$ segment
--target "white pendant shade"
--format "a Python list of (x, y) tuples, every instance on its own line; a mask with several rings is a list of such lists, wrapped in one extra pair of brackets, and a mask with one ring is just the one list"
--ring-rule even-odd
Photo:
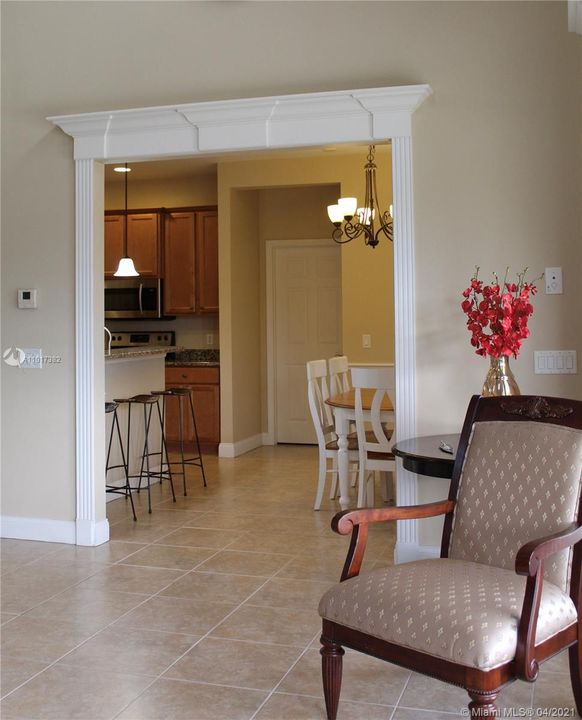
[(346, 197), (338, 199), (338, 204), (342, 212), (343, 217), (351, 218), (355, 215), (357, 206), (357, 197)]
[(344, 219), (342, 210), (338, 204), (334, 204), (336, 205), (331, 205), (327, 206), (328, 215), (331, 222), (334, 223), (341, 223)]
[(128, 257), (124, 257), (120, 259), (119, 265), (114, 275), (116, 277), (134, 277), (139, 275), (135, 267), (132, 259)]

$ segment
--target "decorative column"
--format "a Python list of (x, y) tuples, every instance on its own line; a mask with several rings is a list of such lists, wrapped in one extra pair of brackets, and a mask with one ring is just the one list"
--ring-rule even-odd
[[(412, 160), (412, 142), (410, 136), (392, 138), (393, 205), (394, 209), (394, 266), (395, 320), (396, 440), (416, 436), (416, 359), (415, 340), (416, 332), (415, 301), (413, 195)], [(395, 553), (396, 562), (418, 559), (418, 520), (410, 520), (397, 522), (397, 541)], [(417, 503), (417, 475), (402, 468), (402, 460), (397, 458), (396, 505), (413, 505)]]
[[(75, 160), (76, 174), (76, 199), (75, 242), (76, 264), (75, 269), (76, 291), (75, 347), (76, 355), (76, 542), (80, 545), (98, 545), (109, 540), (109, 529), (104, 510), (104, 473), (103, 450), (96, 445), (103, 442), (104, 430), (99, 424), (104, 415), (103, 345), (95, 340), (101, 330), (103, 311), (103, 299), (95, 296), (95, 276), (104, 261), (95, 263), (96, 249), (95, 237), (97, 220), (96, 215), (96, 200), (102, 197), (103, 189), (96, 182), (96, 176), (103, 178), (92, 159)], [(99, 378), (96, 372), (96, 358), (101, 357)], [(98, 243), (99, 251), (103, 254), (103, 243)], [(97, 319), (101, 310), (101, 320), (97, 326)]]

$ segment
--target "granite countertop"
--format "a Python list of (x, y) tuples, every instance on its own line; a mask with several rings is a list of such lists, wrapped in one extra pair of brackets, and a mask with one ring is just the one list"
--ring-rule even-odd
[(220, 367), (219, 349), (185, 349), (181, 348), (166, 357), (166, 367)]
[(135, 346), (137, 347), (113, 349), (112, 350), (110, 355), (105, 355), (105, 361), (109, 361), (119, 359), (130, 359), (134, 358), (138, 359), (158, 355), (166, 355), (169, 353), (179, 353), (184, 349), (177, 346), (157, 346), (153, 347), (143, 346)]

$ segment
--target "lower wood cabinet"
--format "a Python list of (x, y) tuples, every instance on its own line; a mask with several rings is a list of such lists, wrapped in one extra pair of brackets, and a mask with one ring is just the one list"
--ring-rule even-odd
[[(217, 452), (220, 436), (220, 400), (219, 367), (193, 367), (189, 366), (181, 367), (172, 366), (166, 368), (166, 387), (187, 387), (191, 388), (199, 439), (203, 449), (207, 452)], [(179, 404), (177, 398), (166, 397), (166, 438), (170, 450), (176, 450), (179, 446)], [(186, 396), (183, 402), (183, 426), (185, 441), (185, 446), (190, 453), (195, 447), (195, 441), (194, 430), (189, 407)]]

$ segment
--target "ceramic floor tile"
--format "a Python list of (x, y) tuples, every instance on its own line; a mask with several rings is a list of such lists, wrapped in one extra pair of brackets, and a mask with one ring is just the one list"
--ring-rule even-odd
[(56, 665), (41, 673), (3, 700), (0, 707), (3, 720), (21, 719), (36, 720), (110, 720), (143, 691), (151, 681), (150, 678), (127, 675), (117, 672), (108, 672), (96, 671), (91, 668), (69, 667)]
[(78, 560), (91, 560), (95, 562), (109, 563), (110, 564), (118, 562), (127, 556), (146, 546), (143, 544), (120, 541), (111, 541), (95, 547), (87, 547), (70, 545), (56, 552), (54, 556), (55, 560), (60, 559), (67, 560), (71, 559)]
[[(386, 705), (396, 705), (410, 675), (408, 671), (374, 658), (347, 650), (344, 657), (341, 699), (357, 702), (368, 702), (373, 699), (376, 703)], [(318, 650), (310, 649), (302, 657), (277, 690), (284, 692), (310, 695), (322, 698), (321, 665), (321, 657)]]
[[(203, 528), (181, 528), (171, 533), (165, 537), (162, 544), (170, 545), (183, 546), (202, 547), (220, 549), (225, 547), (239, 538), (241, 533), (236, 531), (218, 530)], [(159, 540), (157, 544), (162, 543)]]
[(225, 618), (237, 606), (209, 601), (194, 601), (190, 598), (182, 598), (159, 596), (154, 596), (123, 617), (114, 627), (121, 628), (125, 627), (144, 628), (151, 630), (198, 635), (203, 635)]
[(336, 556), (330, 557), (319, 557), (311, 558), (299, 557), (292, 560), (278, 573), (278, 577), (290, 578), (325, 582), (331, 584), (339, 582), (344, 563), (344, 559)]
[(120, 592), (78, 585), (65, 591), (27, 612), (22, 618), (32, 617), (37, 618), (57, 619), (81, 627), (93, 633), (103, 628), (116, 620), (124, 614), (144, 601), (149, 595)]
[(289, 608), (317, 611), (320, 599), (330, 586), (331, 583), (275, 577), (269, 580), (252, 598), (252, 604), (256, 606), (284, 607)]
[(12, 656), (3, 653), (0, 668), (0, 696), (4, 696), (29, 679), (46, 668), (50, 663), (16, 656)]
[(82, 584), (83, 588), (144, 594), (154, 594), (158, 592), (182, 575), (184, 571), (159, 568), (118, 565), (110, 566), (98, 573)]
[(175, 530), (175, 526), (161, 525), (156, 524), (150, 525), (130, 520), (128, 520), (115, 524), (110, 527), (110, 540), (119, 541), (133, 542), (145, 544), (158, 540), (169, 534)]
[(232, 513), (221, 513), (209, 511), (196, 520), (196, 523), (187, 523), (186, 526), (194, 526), (202, 528), (219, 529), (237, 531), (251, 531), (259, 526), (259, 517), (251, 516), (247, 514), (239, 515)]
[(92, 635), (94, 631), (90, 622), (84, 627), (77, 623), (73, 623), (51, 618), (37, 618), (22, 616), (3, 626), (0, 645), (3, 654), (12, 655), (38, 661), (53, 662), (74, 648)]
[(157, 676), (163, 672), (197, 641), (198, 637), (181, 634), (177, 634), (125, 627), (113, 626), (99, 633), (61, 660), (62, 665), (86, 667), (101, 671), (108, 671), (114, 668), (124, 672), (141, 675)]
[(249, 597), (265, 582), (265, 578), (209, 573), (202, 573), (194, 570), (173, 583), (164, 590), (160, 595), (165, 596), (188, 598), (195, 600), (233, 604), (239, 604)]
[(230, 616), (212, 632), (211, 636), (216, 637), (303, 647), (310, 643), (313, 636), (321, 627), (321, 621), (318, 615), (312, 612), (284, 608), (256, 607), (252, 606), (247, 603)]
[(7, 562), (13, 562), (22, 565), (32, 561), (37, 560), (65, 547), (63, 544), (23, 540), (7, 539), (0, 539), (0, 559), (2, 563)]
[(453, 714), (440, 712), (432, 710), (426, 711), (415, 709), (398, 708), (389, 720), (451, 720), (462, 717), (467, 718), (468, 714)]
[(301, 649), (212, 638), (206, 638), (199, 643), (165, 673), (165, 677), (182, 680), (204, 682), (263, 690), (272, 690), (299, 656)]
[(0, 625), (2, 625), (19, 616), (17, 615), (19, 614), (1, 612), (0, 615)]
[[(291, 694), (274, 693), (257, 714), (255, 720), (326, 720), (327, 716), (323, 699)], [(393, 711), (391, 707), (369, 704), (364, 704), (340, 701), (338, 709), (337, 720), (389, 720)]]
[(267, 695), (263, 692), (162, 679), (157, 681), (140, 697), (135, 701), (119, 716), (120, 720), (250, 720)]
[(470, 701), (467, 692), (463, 689), (417, 673), (413, 673), (399, 703), (399, 707), (419, 709), (429, 709), (436, 708), (444, 712), (460, 714), (466, 709)]
[(119, 564), (137, 565), (141, 565), (153, 567), (162, 567), (173, 569), (190, 570), (199, 565), (216, 552), (214, 549), (206, 548), (168, 546), (164, 545), (150, 545), (124, 558)]
[(548, 672), (569, 673), (569, 654), (567, 650), (560, 653), (544, 663), (541, 667), (540, 672), (544, 674)]
[(253, 552), (240, 552), (228, 550), (223, 550), (198, 567), (201, 572), (207, 572), (269, 577), (273, 575), (283, 567), (293, 557), (288, 555)]
[(551, 709), (554, 717), (558, 717), (559, 712), (563, 718), (565, 709), (574, 713), (569, 717), (576, 717), (575, 706), (569, 674), (547, 673), (543, 674), (543, 667), (537, 680), (534, 684), (533, 693), (533, 705), (534, 709), (540, 708)]

